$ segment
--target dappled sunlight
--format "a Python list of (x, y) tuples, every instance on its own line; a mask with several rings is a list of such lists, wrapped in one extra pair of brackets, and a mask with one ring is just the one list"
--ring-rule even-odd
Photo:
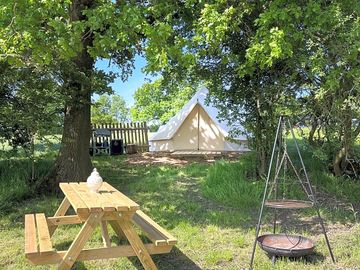
[[(179, 160), (187, 163), (177, 165), (170, 162), (178, 159), (148, 154), (126, 156), (93, 158), (93, 163), (106, 181), (138, 203), (144, 212), (178, 239), (178, 243), (171, 253), (151, 256), (160, 270), (177, 269), (213, 269), (232, 268), (236, 269), (240, 265), (248, 265), (255, 233), (255, 226), (258, 216), (257, 189), (261, 195), (263, 189), (258, 183), (247, 180), (249, 191), (241, 191), (241, 186), (235, 186), (234, 192), (239, 188), (240, 192), (228, 202), (218, 201), (213, 195), (204, 197), (204, 187), (209, 184), (209, 179), (214, 176), (218, 185), (209, 187), (215, 192), (222, 193), (221, 187), (230, 183), (230, 177), (236, 182), (245, 180), (241, 177), (249, 178), (251, 174), (241, 168), (247, 168), (252, 171), (251, 160), (247, 159), (218, 161), (214, 164), (204, 161), (199, 163), (197, 159)], [(48, 217), (54, 213), (62, 198), (40, 196), (22, 203), (23, 207), (15, 206), (7, 210), (11, 211), (0, 219), (0, 236), (5, 241), (13, 244), (11, 254), (20, 254), (23, 249), (23, 217), (25, 213), (44, 212)], [(330, 241), (334, 242), (334, 252), (342, 266), (351, 265), (358, 260), (354, 254), (347, 258), (346, 251), (358, 245), (355, 240), (360, 236), (360, 228), (352, 216), (341, 208), (337, 211), (329, 211), (328, 204), (321, 207), (322, 213), (326, 218)], [(282, 222), (278, 227), (286, 231), (301, 233), (314, 239), (317, 244), (316, 253), (308, 258), (308, 266), (312, 269), (322, 266), (331, 266), (323, 236), (312, 213), (285, 213), (277, 219)], [(137, 259), (118, 258), (120, 259), (92, 261), (76, 264), (78, 269), (142, 269)], [(78, 231), (79, 227), (63, 226), (54, 234), (55, 248), (66, 248)], [(263, 252), (257, 252), (256, 266), (260, 269), (271, 267), (271, 262)], [(279, 261), (279, 269), (302, 269), (303, 261)], [(90, 242), (89, 247), (101, 244), (101, 234), (98, 227)], [(271, 214), (264, 217), (264, 232), (271, 232)], [(23, 257), (16, 259), (16, 264), (22, 265), (24, 269), (29, 269)], [(12, 262), (5, 258), (5, 254), (0, 254), (0, 260), (11, 266)], [(253, 197), (248, 204), (240, 202), (245, 195)], [(333, 219), (327, 219), (328, 215), (333, 215)], [(147, 241), (146, 237), (142, 235), (142, 240)], [(152, 159), (159, 159), (158, 164)], [(293, 222), (297, 217), (299, 222)], [(112, 237), (116, 244), (117, 239)]]

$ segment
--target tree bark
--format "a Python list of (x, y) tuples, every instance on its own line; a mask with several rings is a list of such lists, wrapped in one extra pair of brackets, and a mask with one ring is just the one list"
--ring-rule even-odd
[(316, 146), (316, 144), (314, 138), (315, 133), (318, 126), (317, 121), (318, 120), (314, 117), (312, 117), (311, 122), (311, 127), (309, 133), (308, 140), (310, 145), (312, 146)]
[(341, 176), (343, 173), (347, 165), (346, 159), (351, 153), (353, 147), (352, 128), (352, 120), (350, 108), (347, 108), (346, 111), (344, 122), (343, 131), (343, 135), (341, 139), (342, 148), (336, 153), (333, 165), (334, 174), (337, 176)]
[[(89, 144), (91, 133), (90, 111), (91, 101), (91, 95), (92, 91), (90, 81), (90, 77), (93, 71), (94, 63), (95, 62), (88, 52), (88, 47), (92, 45), (93, 39), (92, 34), (83, 35), (82, 44), (82, 50), (72, 61), (76, 69), (73, 74), (69, 76), (67, 84), (70, 95), (70, 99), (65, 103), (65, 110), (63, 130), (61, 144), (59, 154), (56, 160), (53, 168), (46, 179), (46, 189), (51, 192), (57, 191), (59, 182), (85, 181), (90, 173), (92, 168), (89, 152)], [(82, 13), (83, 10), (92, 6), (93, 1), (89, 0), (73, 0), (69, 12), (71, 21), (86, 20), (86, 18)], [(80, 72), (86, 76), (79, 76), (74, 76), (75, 72)]]

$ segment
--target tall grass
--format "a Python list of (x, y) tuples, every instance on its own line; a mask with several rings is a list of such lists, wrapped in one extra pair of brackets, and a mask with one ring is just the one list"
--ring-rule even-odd
[(231, 162), (224, 160), (219, 161), (209, 168), (208, 175), (203, 186), (203, 194), (207, 197), (230, 206), (245, 209), (250, 209), (259, 205), (263, 193), (264, 185), (264, 181), (260, 181), (256, 180), (254, 173), (256, 170), (256, 162), (254, 154), (248, 154), (241, 156), (240, 160), (235, 162)]
[[(256, 169), (256, 160), (254, 154), (247, 154), (241, 156), (239, 160), (235, 162), (231, 162), (224, 160), (219, 161), (209, 168), (208, 174), (203, 185), (203, 192), (206, 197), (222, 203), (244, 209), (259, 206), (264, 190), (265, 181), (257, 179), (254, 176)], [(316, 187), (316, 193), (325, 193), (342, 201), (357, 204), (360, 202), (360, 184), (359, 179), (352, 179), (341, 177), (335, 177), (330, 171), (327, 164), (317, 158), (312, 148), (302, 140), (298, 140), (301, 154), (312, 185)], [(279, 186), (278, 197), (282, 197), (292, 199), (307, 199), (306, 195), (303, 191), (289, 165), (286, 174), (286, 184), (283, 185), (282, 179), (279, 180)], [(300, 171), (301, 165), (293, 140), (288, 139), (288, 151), (290, 157), (298, 171)], [(304, 181), (304, 176), (302, 171), (302, 178)]]
[[(22, 159), (14, 159), (0, 160), (0, 212), (6, 211), (8, 209), (14, 204), (19, 202), (34, 195), (34, 191), (33, 186), (31, 183), (31, 169), (32, 165), (31, 160), (27, 159)], [(53, 161), (43, 159), (45, 160), (40, 160), (35, 163), (35, 181), (39, 179), (43, 179), (51, 165)]]

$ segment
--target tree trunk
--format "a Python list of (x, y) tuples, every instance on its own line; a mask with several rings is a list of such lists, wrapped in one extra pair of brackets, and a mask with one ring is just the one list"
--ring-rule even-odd
[(337, 176), (341, 176), (343, 171), (342, 166), (344, 160), (346, 156), (346, 152), (345, 148), (343, 148), (337, 152), (334, 160), (333, 167), (334, 174)]
[(266, 150), (265, 151), (264, 147), (261, 147), (258, 151), (259, 166), (258, 171), (259, 176), (263, 176), (266, 175), (267, 168), (268, 166), (268, 162)]
[[(65, 103), (65, 110), (64, 123), (61, 144), (59, 154), (52, 170), (46, 180), (46, 189), (49, 191), (57, 191), (59, 182), (85, 181), (91, 171), (92, 167), (89, 152), (89, 144), (91, 133), (90, 111), (91, 99), (91, 91), (90, 77), (92, 73), (94, 64), (94, 60), (88, 53), (87, 48), (92, 45), (93, 39), (92, 35), (87, 34), (82, 40), (83, 49), (72, 61), (77, 69), (69, 76), (67, 84), (70, 95), (70, 99)], [(90, 7), (93, 1), (79, 0), (73, 0), (70, 10), (70, 17), (71, 21), (82, 20), (87, 19), (82, 13), (83, 10)], [(80, 77), (80, 72), (86, 76)], [(79, 76), (73, 76), (78, 72)]]
[(334, 174), (337, 176), (341, 176), (343, 173), (347, 165), (346, 163), (346, 159), (349, 155), (352, 149), (353, 142), (352, 135), (352, 119), (350, 111), (350, 109), (347, 109), (348, 114), (347, 112), (345, 119), (344, 120), (343, 135), (341, 139), (342, 147), (336, 154), (335, 157), (333, 165)]
[(311, 127), (309, 133), (308, 140), (310, 145), (312, 146), (316, 146), (315, 140), (314, 139), (314, 135), (318, 126), (317, 121), (314, 116), (313, 118), (312, 116), (311, 123)]

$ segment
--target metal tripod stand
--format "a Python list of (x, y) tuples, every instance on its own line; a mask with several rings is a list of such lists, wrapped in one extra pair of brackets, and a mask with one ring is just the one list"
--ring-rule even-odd
[[(250, 263), (250, 269), (252, 269), (255, 255), (256, 247), (258, 241), (261, 224), (264, 208), (264, 206), (275, 209), (273, 229), (275, 235), (276, 223), (276, 209), (299, 209), (313, 207), (316, 209), (317, 214), (332, 261), (335, 263), (335, 259), (328, 239), (322, 217), (321, 217), (314, 192), (307, 173), (294, 132), (289, 120), (282, 116), (279, 119), (274, 143), (268, 171), (266, 181), (259, 217), (256, 229), (256, 233)], [(284, 164), (285, 160), (289, 162), (301, 186), (308, 198), (308, 201), (277, 199), (278, 176), (281, 168)], [(287, 152), (286, 139), (283, 134), (284, 129), (287, 125), (295, 145), (297, 154), (304, 174), (305, 180), (302, 179), (291, 160)], [(275, 200), (267, 200), (269, 194), (269, 186), (271, 183), (275, 191)], [(275, 153), (277, 153), (277, 156), (275, 164), (275, 168), (273, 170)], [(271, 193), (273, 189), (270, 189)]]

